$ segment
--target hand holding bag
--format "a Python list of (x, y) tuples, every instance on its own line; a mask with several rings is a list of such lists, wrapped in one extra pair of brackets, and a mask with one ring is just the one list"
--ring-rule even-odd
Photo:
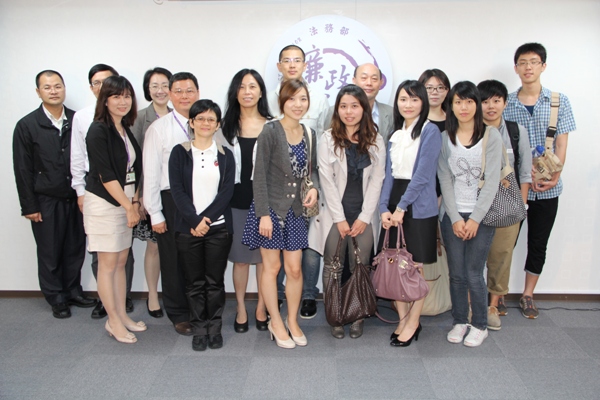
[[(427, 296), (429, 292), (429, 286), (419, 271), (423, 264), (413, 262), (412, 256), (407, 250), (402, 225), (398, 225), (399, 229), (396, 248), (389, 248), (389, 231), (391, 227), (386, 231), (382, 251), (374, 257), (373, 266), (375, 269), (372, 273), (371, 278), (376, 293), (378, 297), (405, 302), (410, 302), (419, 300)], [(402, 237), (402, 246), (400, 246), (400, 237)]]
[(343, 266), (340, 261), (340, 251), (343, 240), (340, 236), (332, 264), (332, 270), (329, 282), (324, 294), (326, 319), (331, 326), (342, 326), (375, 314), (377, 308), (375, 291), (369, 277), (367, 267), (361, 263), (359, 255), (360, 250), (354, 237), (352, 240), (356, 265), (353, 274), (344, 285), (341, 285), (342, 271)]
[[(503, 145), (504, 166), (501, 171), (500, 181), (498, 185), (498, 190), (490, 208), (481, 223), (488, 226), (497, 227), (505, 227), (513, 225), (525, 219), (527, 215), (520, 189), (515, 176), (514, 171), (510, 164), (505, 146)], [(485, 182), (486, 149), (489, 136), (490, 127), (487, 127), (483, 138), (482, 147), (482, 163), (481, 168), (482, 172), (478, 186), (478, 195)]]
[[(307, 134), (309, 143), (308, 148), (307, 160), (309, 168), (308, 169), (308, 175), (302, 178), (301, 187), (301, 199), (303, 203), (307, 195), (310, 190), (314, 188), (314, 185), (311, 179), (312, 167), (311, 157), (312, 151), (312, 130)], [(303, 215), (308, 218), (316, 216), (319, 214), (319, 210), (318, 201), (311, 207), (303, 207)]]

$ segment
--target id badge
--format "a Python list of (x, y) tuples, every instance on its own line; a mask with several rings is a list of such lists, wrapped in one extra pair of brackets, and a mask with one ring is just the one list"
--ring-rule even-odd
[(131, 171), (126, 174), (126, 178), (125, 183), (127, 185), (135, 183), (136, 181), (135, 171)]

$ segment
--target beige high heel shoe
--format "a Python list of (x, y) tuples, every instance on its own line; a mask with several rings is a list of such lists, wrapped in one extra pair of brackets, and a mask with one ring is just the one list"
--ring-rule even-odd
[(288, 319), (286, 318), (285, 322), (285, 326), (288, 331), (288, 332), (294, 343), (298, 346), (306, 346), (307, 344), (307, 339), (303, 332), (302, 336), (297, 337), (292, 334), (288, 324)]
[(271, 327), (271, 323), (270, 319), (267, 325), (267, 326), (271, 336), (271, 340), (275, 340), (277, 345), (278, 346), (282, 348), (288, 349), (292, 349), (296, 347), (296, 343), (290, 337), (286, 340), (280, 340), (275, 334)]
[(147, 326), (143, 321), (139, 321), (132, 325), (125, 325), (125, 326), (129, 331), (136, 332), (140, 332), (145, 331), (147, 330)]
[(107, 319), (105, 326), (106, 331), (108, 332), (109, 336), (113, 337), (119, 342), (128, 344), (132, 344), (138, 341), (136, 337), (133, 333), (129, 332), (124, 336), (126, 337), (117, 337), (114, 333), (111, 328), (108, 320)]

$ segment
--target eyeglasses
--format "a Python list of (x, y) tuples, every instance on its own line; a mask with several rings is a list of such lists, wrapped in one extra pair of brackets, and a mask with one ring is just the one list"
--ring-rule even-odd
[(281, 61), (282, 64), (297, 64), (302, 63), (305, 61), (301, 58), (283, 58)]
[(216, 118), (211, 117), (207, 118), (201, 116), (199, 117), (194, 118), (194, 120), (201, 124), (205, 122), (208, 122), (209, 125), (212, 125), (216, 123), (217, 122)]
[(177, 97), (180, 97), (184, 95), (182, 94), (186, 94), (189, 97), (191, 97), (197, 93), (197, 90), (191, 89), (191, 88), (184, 91), (185, 90), (178, 89), (171, 91), (171, 94)]
[(169, 89), (169, 85), (167, 84), (157, 85), (159, 84), (154, 84), (150, 86), (149, 87), (150, 91), (155, 92), (161, 89), (164, 91), (168, 91)]
[(528, 61), (520, 61), (516, 64), (518, 68), (519, 67), (525, 67), (529, 65), (533, 67), (543, 64), (543, 62), (539, 60), (530, 60)]
[(96, 81), (92, 81), (91, 84), (92, 87), (98, 87), (102, 85), (103, 81), (104, 80), (94, 80)]
[(60, 91), (64, 89), (64, 85), (58, 84), (57, 84), (53, 86), (47, 85), (44, 86), (40, 89), (42, 90), (49, 93), (53, 91)]
[(439, 92), (437, 93), (442, 93), (447, 91), (448, 90), (445, 86), (439, 85), (441, 86), (426, 86), (426, 90), (428, 93), (432, 93), (435, 91)]

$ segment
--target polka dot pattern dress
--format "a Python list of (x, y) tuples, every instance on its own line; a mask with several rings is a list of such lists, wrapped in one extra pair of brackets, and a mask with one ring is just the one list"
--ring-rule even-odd
[[(272, 239), (266, 237), (259, 234), (259, 228), (260, 218), (256, 216), (254, 200), (250, 207), (243, 234), (242, 243), (249, 246), (251, 250), (262, 247), (268, 249), (274, 249), (292, 251), (303, 249), (308, 247), (308, 221), (301, 215), (296, 217), (291, 206), (284, 218), (278, 216), (270, 206), (269, 211), (273, 226)], [(304, 138), (300, 143), (293, 145), (288, 144), (290, 148), (292, 169), (294, 176), (302, 176), (307, 174), (307, 155)]]

